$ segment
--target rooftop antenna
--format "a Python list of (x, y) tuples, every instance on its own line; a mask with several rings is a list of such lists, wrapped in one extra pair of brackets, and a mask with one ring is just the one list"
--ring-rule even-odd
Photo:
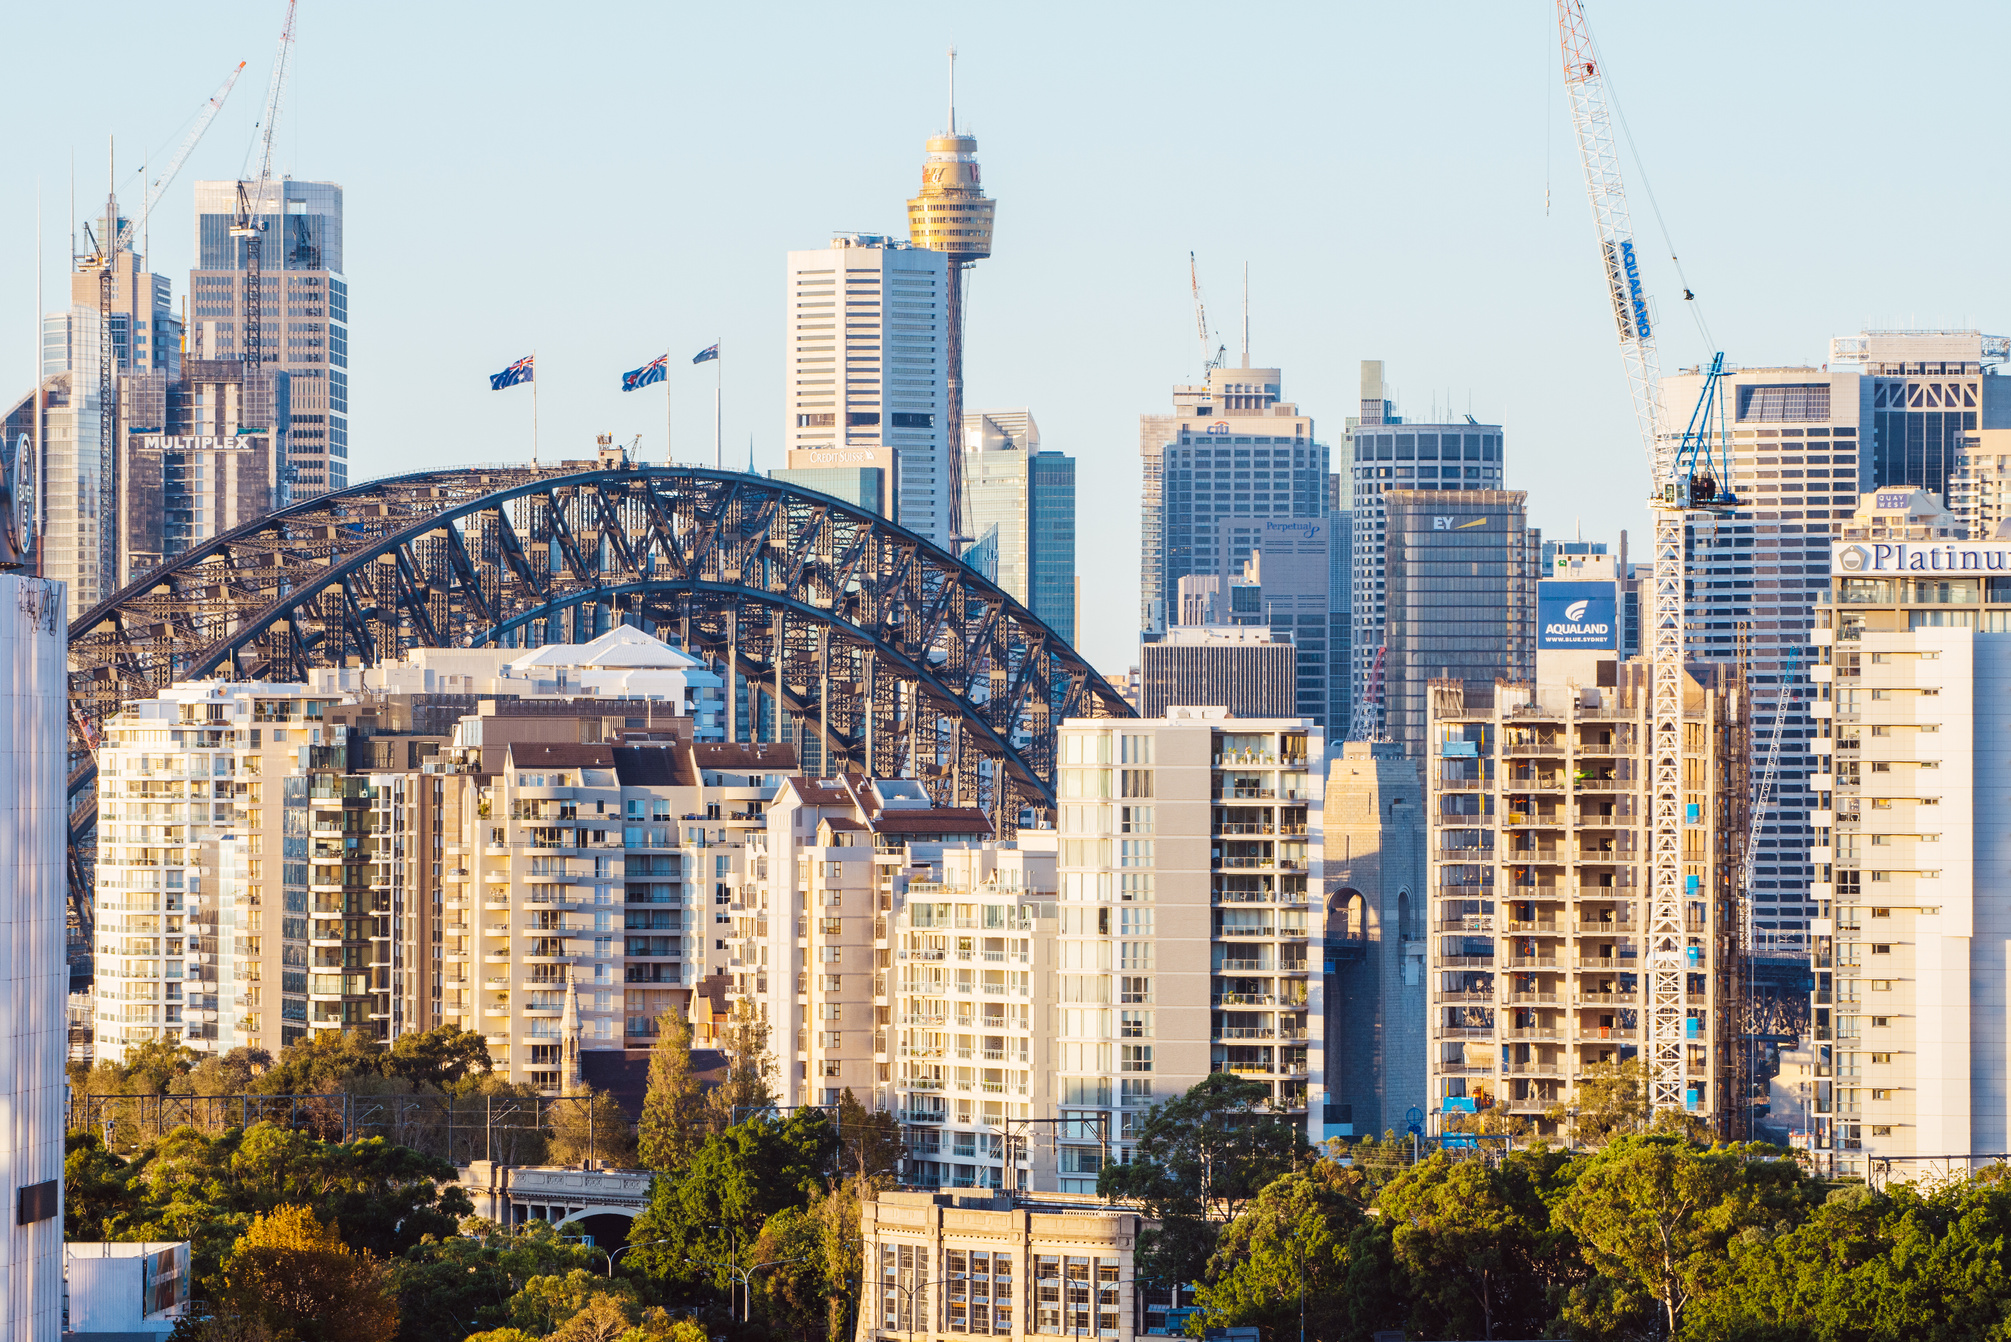
[(1246, 260), (1244, 275), (1243, 296), (1243, 313), (1242, 366), (1246, 369), (1250, 367), (1249, 308), (1249, 266)]
[(948, 131), (951, 136), (956, 135), (955, 104), (955, 64), (957, 53), (954, 43), (948, 48), (949, 70)]

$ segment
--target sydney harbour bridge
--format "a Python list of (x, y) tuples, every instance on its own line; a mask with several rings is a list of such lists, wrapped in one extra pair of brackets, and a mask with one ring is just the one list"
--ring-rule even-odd
[(1053, 805), (1057, 726), (1064, 717), (1131, 716), (1131, 709), (1087, 662), (1026, 608), (950, 554), (873, 512), (829, 496), (744, 473), (683, 466), (638, 466), (609, 453), (602, 461), (443, 470), (383, 478), (293, 505), (212, 539), (134, 582), (71, 624), (73, 916), (89, 945), (88, 862), (96, 832), (94, 749), (99, 725), (128, 703), (183, 679), (303, 680), (311, 668), (371, 666), (417, 647), (525, 646), (587, 640), (620, 623), (644, 629), (745, 680), (749, 703), (766, 696), (772, 723), (794, 718), (821, 752), (824, 771), (918, 779), (940, 805), (978, 806), (1010, 832), (1023, 808)]

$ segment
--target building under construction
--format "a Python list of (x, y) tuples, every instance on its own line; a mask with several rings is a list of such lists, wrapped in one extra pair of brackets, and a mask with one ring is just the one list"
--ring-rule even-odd
[[(1445, 679), (1431, 684), (1424, 786), (1427, 817), (1427, 1110), (1439, 1132), (1475, 1127), (1567, 1138), (1586, 1110), (1585, 1083), (1617, 1069), (1646, 1086), (1651, 1016), (1657, 1007), (1651, 983), (1650, 947), (1658, 937), (1651, 911), (1651, 668), (1640, 659), (1619, 662), (1607, 656), (1539, 657), (1537, 679), (1486, 686)], [(1681, 755), (1682, 1110), (1717, 1134), (1731, 1133), (1742, 1106), (1736, 1066), (1739, 1009), (1737, 876), (1747, 821), (1748, 702), (1735, 666), (1692, 664), (1684, 676)]]

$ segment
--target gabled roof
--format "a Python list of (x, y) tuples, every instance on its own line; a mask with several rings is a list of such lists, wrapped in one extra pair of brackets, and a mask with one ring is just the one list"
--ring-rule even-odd
[(610, 748), (604, 744), (574, 744), (539, 742), (514, 742), (509, 747), (509, 768), (613, 768), (615, 762)]
[(708, 770), (755, 773), (794, 772), (800, 767), (796, 749), (792, 744), (771, 742), (703, 742), (692, 745), (692, 757), (697, 767)]
[(992, 825), (983, 812), (974, 808), (904, 809), (882, 810), (871, 819), (871, 826), (877, 833), (910, 835), (925, 834), (991, 835)]

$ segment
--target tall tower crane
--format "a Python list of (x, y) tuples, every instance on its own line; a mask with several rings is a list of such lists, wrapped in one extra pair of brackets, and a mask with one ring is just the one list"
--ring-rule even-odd
[(1226, 346), (1218, 346), (1212, 355), (1209, 348), (1210, 335), (1205, 313), (1205, 308), (1198, 279), (1198, 267), (1194, 252), (1190, 251), (1190, 281), (1193, 295), (1198, 334), (1203, 362), (1202, 369), (1204, 382), (1208, 373), (1223, 366), (1226, 354)]
[(243, 360), (253, 363), (262, 361), (262, 293), (261, 260), (262, 234), (265, 224), (259, 212), (266, 208), (266, 197), (271, 181), (274, 137), (288, 75), (294, 38), (297, 0), (288, 0), (286, 15), (279, 40), (257, 143), (259, 165), (257, 178), (252, 183), (240, 178), (236, 183), (237, 209), (228, 235), (245, 240)]
[[(1601, 69), (1580, 0), (1555, 0), (1564, 79), (1617, 329), (1623, 364), (1650, 470), (1653, 535), (1652, 596), (1645, 647), (1651, 671), (1650, 870), (1647, 960), (1648, 997), (1647, 1076), (1651, 1109), (1685, 1111), (1688, 1087), (1685, 906), (1693, 891), (1683, 869), (1683, 704), (1687, 526), (1693, 517), (1725, 510), (1737, 502), (1721, 488), (1722, 402), (1717, 399), (1724, 361), (1717, 355), (1692, 422), (1679, 440), (1664, 434), (1660, 382), (1651, 310), (1640, 275)], [(1701, 898), (1709, 904), (1713, 890), (1702, 889)]]

